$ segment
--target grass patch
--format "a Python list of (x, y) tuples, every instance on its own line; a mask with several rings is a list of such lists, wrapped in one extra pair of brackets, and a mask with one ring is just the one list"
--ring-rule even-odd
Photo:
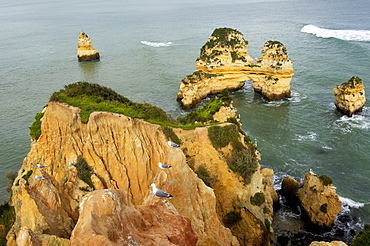
[(8, 203), (3, 203), (5, 204), (0, 205), (0, 224), (2, 228), (1, 227), (0, 234), (0, 245), (6, 245), (7, 242), (6, 237), (7, 234), (11, 228), (15, 221), (15, 214), (14, 207), (9, 205)]
[(231, 211), (224, 216), (223, 221), (224, 225), (229, 228), (237, 223), (242, 220), (242, 218), (240, 212), (236, 211)]
[(208, 130), (208, 134), (214, 148), (218, 149), (225, 147), (230, 143), (233, 148), (232, 153), (227, 161), (230, 168), (235, 172), (239, 173), (243, 178), (245, 183), (248, 184), (250, 183), (252, 174), (256, 172), (258, 167), (258, 163), (256, 153), (256, 148), (254, 144), (250, 141), (249, 137), (244, 137), (245, 145), (239, 141), (239, 137), (240, 129), (239, 125), (234, 124), (221, 127), (223, 126), (211, 126)]
[(39, 113), (38, 112), (34, 118), (36, 120), (33, 122), (29, 128), (30, 129), (30, 133), (29, 133), (32, 140), (38, 140), (41, 134), (41, 118), (43, 117), (44, 113), (40, 112)]
[(29, 184), (28, 180), (31, 175), (32, 175), (33, 171), (34, 170), (29, 170), (29, 172), (28, 170), (26, 174), (21, 177), (25, 180), (26, 180), (26, 185), (30, 185)]
[(184, 117), (178, 119), (180, 123), (184, 125), (189, 124), (193, 124), (196, 122), (204, 123), (209, 122), (213, 122), (213, 118), (214, 114), (218, 112), (222, 106), (230, 106), (232, 100), (228, 92), (227, 91), (223, 91), (221, 95), (213, 98), (211, 101), (201, 108), (191, 112)]
[(250, 201), (253, 205), (257, 206), (261, 206), (265, 201), (265, 196), (263, 192), (258, 192), (256, 193), (255, 194), (255, 195), (250, 197)]
[(365, 225), (365, 231), (361, 232), (360, 232), (357, 234), (356, 235), (353, 242), (348, 245), (353, 246), (361, 246), (370, 245), (370, 227), (369, 225)]
[(199, 167), (195, 173), (196, 173), (199, 178), (203, 180), (203, 181), (207, 186), (212, 187), (211, 185), (212, 181), (212, 178), (211, 178), (209, 173), (207, 169), (203, 166), (202, 165), (200, 166)]
[(327, 186), (332, 184), (332, 180), (329, 176), (325, 175), (321, 175), (320, 174), (319, 179), (323, 182), (324, 186)]
[(161, 126), (163, 132), (168, 139), (169, 139), (173, 142), (177, 143), (177, 144), (181, 145), (182, 143), (181, 139), (176, 135), (171, 127), (167, 126)]
[(91, 175), (93, 174), (91, 166), (89, 166), (85, 159), (82, 156), (78, 156), (77, 159), (76, 165), (75, 165), (78, 171), (79, 178), (89, 185), (90, 188), (94, 189), (94, 186), (91, 179)]
[(102, 111), (118, 113), (126, 115), (130, 117), (140, 118), (153, 123), (159, 123), (172, 124), (177, 121), (174, 119), (158, 107), (146, 103), (142, 104), (133, 102), (109, 88), (96, 84), (85, 82), (78, 82), (68, 85), (58, 92), (54, 92), (49, 100), (66, 103), (73, 106), (81, 108), (80, 117), (81, 115), (81, 122), (87, 123), (91, 113), (95, 111)]

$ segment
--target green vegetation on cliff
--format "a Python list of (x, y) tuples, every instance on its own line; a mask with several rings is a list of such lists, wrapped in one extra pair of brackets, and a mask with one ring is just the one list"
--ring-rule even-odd
[(244, 141), (244, 145), (240, 140), (240, 130), (239, 125), (233, 124), (232, 125), (220, 126), (213, 126), (209, 127), (208, 131), (209, 137), (213, 145), (217, 150), (221, 151), (221, 148), (225, 147), (231, 143), (232, 149), (231, 156), (227, 157), (227, 161), (230, 168), (235, 172), (240, 174), (243, 178), (245, 183), (248, 184), (250, 183), (252, 174), (256, 172), (258, 168), (258, 163), (256, 149), (255, 145), (250, 141), (249, 137), (245, 136)]
[(3, 203), (5, 204), (0, 205), (0, 245), (6, 245), (7, 239), (6, 241), (6, 236), (8, 232), (14, 223), (15, 219), (15, 214), (14, 207), (9, 205), (8, 203)]
[(219, 111), (222, 106), (230, 106), (232, 100), (230, 96), (227, 91), (224, 91), (221, 96), (217, 97), (215, 97), (208, 103), (203, 107), (194, 111), (191, 112), (184, 117), (183, 118), (179, 118), (180, 123), (184, 125), (189, 124), (193, 124), (196, 122), (201, 122), (205, 123), (206, 122), (213, 121), (213, 115), (217, 112)]
[(82, 123), (87, 123), (91, 113), (95, 111), (104, 111), (124, 114), (130, 117), (139, 118), (143, 119), (149, 122), (161, 124), (173, 124), (175, 120), (158, 107), (146, 103), (142, 104), (133, 102), (109, 88), (96, 84), (85, 82), (79, 82), (70, 84), (58, 92), (54, 92), (49, 101), (56, 101), (68, 104), (77, 107), (81, 109), (80, 115)]
[(348, 87), (351, 88), (355, 88), (355, 86), (359, 84), (363, 84), (362, 78), (361, 80), (359, 77), (353, 76), (350, 80), (342, 84), (342, 86), (348, 88)]
[(365, 231), (361, 232), (356, 235), (354, 241), (349, 245), (352, 246), (361, 246), (370, 245), (370, 225), (365, 225)]
[[(208, 62), (218, 56), (222, 54), (222, 51), (213, 48), (221, 48), (219, 49), (227, 48), (236, 49), (241, 48), (245, 45), (248, 45), (248, 43), (243, 37), (242, 33), (235, 29), (225, 27), (223, 28), (216, 28), (213, 32), (208, 40), (202, 47), (200, 53), (199, 59), (205, 62)], [(240, 59), (245, 60), (245, 58), (241, 56), (239, 57), (236, 52), (232, 51), (236, 53), (233, 54), (233, 60)], [(209, 50), (213, 51), (209, 54)]]
[(41, 118), (43, 117), (44, 113), (40, 112), (38, 113), (37, 113), (35, 117), (34, 116), (35, 120), (29, 128), (30, 130), (30, 135), (32, 140), (36, 140), (40, 137), (41, 133)]

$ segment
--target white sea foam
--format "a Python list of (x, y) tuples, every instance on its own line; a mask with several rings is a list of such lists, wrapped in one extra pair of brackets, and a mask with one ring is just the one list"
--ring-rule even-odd
[(366, 130), (370, 129), (370, 118), (364, 115), (359, 115), (355, 114), (351, 116), (353, 117), (349, 117), (345, 115), (344, 115), (337, 120), (336, 121), (335, 123), (344, 131), (347, 132), (351, 132), (353, 128), (354, 129), (359, 129)]
[(317, 37), (328, 38), (337, 38), (342, 40), (351, 41), (370, 41), (370, 31), (368, 30), (343, 30), (327, 29), (318, 27), (314, 25), (305, 25), (301, 30), (301, 32), (312, 34), (316, 35)]
[(298, 142), (299, 141), (315, 141), (317, 137), (317, 133), (313, 132), (308, 132), (307, 135), (300, 135), (296, 134)]
[(341, 197), (340, 195), (339, 199), (342, 201), (342, 207), (345, 209), (355, 208), (359, 208), (363, 207), (367, 204), (369, 203), (365, 203), (357, 202), (349, 198)]
[(152, 47), (160, 47), (171, 46), (172, 42), (155, 42), (145, 41), (141, 41), (141, 43)]

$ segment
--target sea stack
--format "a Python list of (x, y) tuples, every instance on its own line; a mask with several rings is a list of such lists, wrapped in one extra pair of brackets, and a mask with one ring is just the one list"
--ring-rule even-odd
[(348, 116), (352, 116), (355, 112), (361, 112), (364, 105), (366, 101), (365, 92), (365, 87), (361, 79), (357, 77), (353, 76), (349, 81), (344, 83), (340, 86), (336, 86), (332, 89), (335, 96), (335, 104), (338, 110), (339, 111)]
[(290, 97), (291, 94), (290, 85), (291, 80), (294, 73), (292, 61), (288, 58), (288, 53), (285, 46), (281, 42), (277, 41), (272, 41), (270, 40), (265, 43), (262, 50), (262, 57), (259, 59), (257, 59), (255, 70), (259, 72), (265, 76), (256, 77), (253, 81), (252, 85), (256, 93), (260, 93), (266, 100), (270, 101), (274, 101)]
[(92, 41), (84, 31), (82, 31), (79, 36), (78, 43), (77, 53), (77, 57), (80, 62), (83, 61), (89, 61), (101, 59), (100, 58), (99, 52), (92, 47)]
[(207, 41), (200, 50), (200, 54), (196, 61), (196, 71), (192, 74), (185, 77), (181, 82), (177, 98), (183, 108), (189, 109), (211, 94), (216, 94), (224, 90), (232, 91), (239, 89), (244, 85), (245, 81), (252, 80), (253, 84), (254, 90), (259, 93), (267, 100), (279, 100), (290, 95), (290, 84), (293, 74), (292, 62), (289, 58), (285, 47), (279, 41), (267, 41), (262, 51), (263, 56), (255, 62), (248, 54), (248, 41), (245, 40), (243, 34), (237, 30), (225, 27), (215, 29)]
[(310, 171), (305, 176), (303, 183), (300, 183), (291, 177), (284, 178), (282, 185), (282, 194), (287, 200), (291, 206), (295, 206), (299, 205), (305, 212), (313, 224), (322, 228), (331, 228), (342, 209), (342, 204), (336, 191), (336, 187), (332, 185), (332, 181), (331, 178), (325, 175), (318, 175)]

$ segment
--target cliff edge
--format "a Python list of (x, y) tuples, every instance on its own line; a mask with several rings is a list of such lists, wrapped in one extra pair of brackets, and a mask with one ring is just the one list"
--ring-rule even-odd
[[(109, 93), (101, 87), (94, 84), (82, 95), (77, 93), (75, 87), (70, 85), (53, 97), (45, 109), (41, 121), (41, 133), (35, 140), (28, 155), (25, 159), (12, 188), (13, 195), (11, 202), (15, 209), (16, 220), (7, 237), (9, 245), (23, 245), (30, 242), (34, 245), (53, 245), (57, 243), (64, 245), (76, 245), (80, 242), (92, 242), (92, 238), (108, 245), (119, 245), (122, 240), (140, 242), (144, 245), (158, 245), (159, 240), (168, 240), (175, 245), (268, 245), (273, 232), (271, 226), (273, 211), (272, 207), (274, 192), (272, 185), (272, 171), (261, 171), (258, 162), (259, 156), (254, 144), (241, 134), (237, 125), (233, 123), (225, 123), (220, 125), (184, 128), (167, 126), (151, 123), (143, 119), (129, 116), (119, 113), (91, 110), (95, 104), (91, 103), (86, 117), (86, 110), (61, 102), (61, 98), (78, 101), (82, 98), (89, 98), (89, 90), (104, 91), (101, 98), (94, 97), (95, 103), (118, 106), (124, 99), (113, 93)], [(222, 145), (216, 145), (210, 137), (215, 131), (232, 133), (233, 137)], [(154, 195), (149, 187), (151, 183), (173, 195), (172, 199), (162, 201)], [(181, 142), (181, 148), (170, 147), (167, 143), (171, 138)], [(171, 165), (171, 168), (163, 170), (158, 167), (159, 162)], [(126, 100), (127, 107), (145, 107)], [(243, 173), (239, 167), (247, 162), (250, 168)], [(208, 176), (201, 175), (200, 166), (207, 170)], [(124, 213), (125, 209), (136, 214), (131, 217)], [(140, 223), (136, 226), (130, 227), (133, 220)], [(244, 153), (240, 157), (235, 153)], [(228, 165), (231, 159), (233, 167)], [(82, 86), (90, 86), (84, 82)], [(67, 95), (67, 88), (71, 94)], [(159, 228), (158, 223), (164, 226)]]

